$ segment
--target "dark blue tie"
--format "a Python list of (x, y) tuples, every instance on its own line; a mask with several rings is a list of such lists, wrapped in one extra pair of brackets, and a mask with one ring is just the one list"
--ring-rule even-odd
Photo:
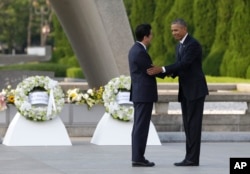
[(183, 47), (183, 44), (181, 42), (179, 45), (178, 51), (179, 55), (181, 55)]

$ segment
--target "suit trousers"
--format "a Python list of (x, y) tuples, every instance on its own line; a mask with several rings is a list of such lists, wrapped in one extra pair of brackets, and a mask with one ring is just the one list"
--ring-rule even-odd
[(139, 162), (146, 160), (144, 156), (147, 142), (147, 141), (149, 130), (150, 123), (152, 112), (153, 106), (153, 102), (146, 102), (148, 103), (140, 102), (134, 102), (134, 122), (132, 132), (132, 161)]
[(186, 138), (186, 154), (185, 159), (193, 162), (199, 164), (200, 151), (201, 141), (202, 121), (203, 117), (204, 104), (205, 100), (205, 96), (191, 101), (187, 100), (184, 96), (181, 100), (181, 105), (183, 121)]

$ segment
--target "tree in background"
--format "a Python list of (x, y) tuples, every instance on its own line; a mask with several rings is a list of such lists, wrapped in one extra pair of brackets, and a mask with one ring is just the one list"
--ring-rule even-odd
[(194, 37), (201, 43), (203, 51), (203, 58), (204, 58), (209, 54), (210, 50), (211, 47), (214, 41), (215, 36), (216, 22), (217, 13), (216, 8), (217, 1), (211, 0), (207, 0), (205, 4), (204, 1), (205, 0), (194, 0), (193, 16), (194, 26)]
[[(167, 15), (171, 8), (174, 3), (175, 0), (168, 0), (167, 2), (164, 0), (157, 0), (156, 2), (155, 0), (156, 6), (154, 18), (152, 23), (153, 37), (152, 43), (150, 47), (149, 52), (150, 53), (153, 60), (154, 64), (159, 65), (167, 64), (167, 60), (166, 53), (168, 52), (168, 48), (166, 45), (166, 40), (165, 42), (163, 35), (164, 37), (166, 33), (170, 33), (170, 26), (168, 26), (165, 24), (165, 20)], [(172, 40), (172, 38), (168, 38), (171, 40)]]
[[(25, 54), (25, 49), (29, 46), (36, 46), (51, 45), (53, 49), (52, 53), (52, 57), (51, 61), (45, 63), (37, 62), (40, 66), (36, 66), (32, 65), (29, 67), (27, 62), (27, 66), (19, 65), (24, 69), (31, 70), (35, 67), (37, 70), (56, 71), (55, 74), (64, 75), (66, 74), (67, 68), (78, 68), (79, 66), (78, 62), (76, 58), (69, 42), (57, 18), (51, 9), (50, 4), (48, 0), (0, 0), (0, 47), (6, 46), (6, 49), (10, 49), (1, 53), (8, 54), (12, 53), (12, 49), (21, 50), (20, 53)], [(44, 26), (49, 27), (50, 31), (46, 37), (42, 38), (42, 30)], [(5, 68), (8, 69), (8, 66), (4, 66), (3, 69)], [(54, 69), (50, 67), (55, 66)], [(18, 69), (16, 66), (14, 69)], [(34, 64), (35, 62), (30, 63)]]
[(44, 43), (47, 39), (48, 33), (49, 32), (52, 13), (52, 11), (50, 8), (48, 0), (1, 0), (0, 5), (0, 44), (6, 45), (7, 51), (4, 53), (11, 53), (14, 51), (17, 53), (24, 53), (27, 46), (40, 45), (40, 41), (42, 44), (42, 38), (44, 38)]
[(250, 33), (249, 26), (250, 2), (242, 0), (243, 1), (238, 1), (234, 3), (234, 12), (232, 18), (232, 23), (229, 35), (229, 44), (225, 53), (223, 57), (223, 60), (220, 68), (221, 74), (222, 75), (224, 76), (241, 77), (243, 78), (248, 77), (247, 72), (250, 67), (249, 68), (250, 62), (250, 51), (249, 47)]
[[(205, 74), (216, 76), (226, 76), (250, 78), (250, 51), (249, 47), (250, 37), (250, 23), (248, 19), (250, 12), (250, 1), (242, 0), (186, 0), (124, 0), (132, 30), (140, 23), (150, 23), (153, 28), (154, 39), (152, 40), (152, 44), (149, 48), (149, 52), (153, 59), (154, 64), (160, 65), (173, 63), (175, 60), (175, 48), (176, 42), (171, 35), (170, 26), (171, 21), (176, 18), (184, 18), (188, 24), (189, 33), (198, 39), (202, 43), (204, 54), (203, 65)], [(29, 42), (28, 38), (32, 38), (32, 44), (40, 45), (41, 23), (41, 16), (35, 14), (30, 2), (37, 2), (45, 5), (49, 0), (0, 0), (0, 47), (8, 48), (4, 52), (2, 48), (2, 53), (11, 53), (14, 49), (23, 53)], [(52, 62), (62, 64), (72, 65), (72, 67), (77, 67), (78, 63), (70, 44), (56, 16), (54, 16), (53, 22), (49, 22), (50, 26), (49, 43), (54, 46)], [(33, 16), (28, 16), (31, 11)], [(46, 16), (48, 20), (53, 18)], [(29, 34), (28, 30), (32, 31)]]
[[(170, 22), (175, 18), (184, 18), (188, 24), (189, 33), (191, 34), (201, 42), (203, 49), (203, 65), (205, 73), (209, 75), (219, 76), (221, 75), (226, 76), (243, 77), (241, 78), (250, 77), (250, 61), (248, 45), (250, 38), (248, 27), (250, 27), (249, 19), (249, 5), (250, 1), (242, 0), (216, 0), (206, 0), (208, 1), (200, 0), (171, 0), (163, 1), (159, 0), (152, 2), (154, 3), (153, 8), (148, 12), (145, 7), (149, 4), (144, 2), (133, 0), (124, 0), (125, 4), (129, 4), (132, 11), (129, 19), (132, 26), (142, 21), (147, 13), (155, 15), (151, 23), (156, 33), (152, 45), (149, 49), (149, 52), (152, 56), (156, 64), (168, 64), (174, 62), (174, 46), (177, 42), (172, 39), (171, 32), (166, 31), (170, 26)], [(155, 8), (155, 12), (151, 11)]]
[(60, 23), (55, 14), (54, 13), (53, 20), (53, 30), (54, 46), (53, 56), (52, 60), (53, 62), (57, 62), (63, 65), (69, 65), (72, 67), (80, 67), (77, 59), (70, 44), (66, 35)]
[[(144, 1), (146, 0), (134, 0), (131, 6), (131, 12), (129, 17), (131, 25), (131, 28), (134, 30), (136, 26), (142, 23), (150, 23), (152, 22), (154, 18), (155, 6), (155, 0), (147, 0), (147, 2)], [(126, 3), (129, 4), (129, 3), (130, 2)]]
[[(220, 73), (220, 66), (222, 62), (223, 56), (229, 44), (229, 38), (231, 27), (232, 20), (231, 20), (233, 12), (234, 2), (235, 1), (222, 0), (218, 0), (217, 3), (217, 14), (216, 27), (214, 41), (208, 56), (206, 58), (203, 63), (203, 67), (205, 74), (213, 76), (218, 76)], [(207, 37), (211, 36), (210, 35), (209, 33)]]
[(50, 36), (51, 26), (52, 19), (53, 13), (49, 0), (28, 0), (29, 2), (29, 18), (27, 30), (27, 46), (45, 46), (48, 42), (48, 37)]
[(26, 46), (26, 39), (27, 35), (25, 31), (26, 31), (27, 28), (28, 14), (27, 12), (29, 11), (28, 0), (1, 0), (0, 3), (0, 45), (2, 49), (2, 53), (13, 53), (24, 52), (24, 50)]

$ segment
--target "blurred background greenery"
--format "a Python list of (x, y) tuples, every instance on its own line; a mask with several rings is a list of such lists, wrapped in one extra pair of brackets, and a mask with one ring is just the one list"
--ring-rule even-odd
[[(250, 1), (242, 0), (142, 0), (123, 0), (132, 30), (140, 23), (150, 23), (153, 28), (154, 38), (149, 50), (155, 65), (162, 65), (169, 64), (175, 61), (174, 51), (176, 42), (171, 35), (170, 26), (171, 21), (176, 18), (183, 18), (188, 22), (189, 33), (199, 40), (203, 47), (203, 67), (208, 81), (229, 82), (247, 82), (250, 75), (250, 51), (249, 47), (250, 37), (250, 24), (248, 19), (250, 12)], [(59, 22), (50, 5), (49, 0), (0, 0), (0, 54), (12, 54), (13, 50), (17, 54), (21, 54), (26, 52), (26, 48), (30, 46), (40, 46), (49, 45), (53, 47), (52, 58), (49, 62), (35, 62), (5, 66), (0, 66), (0, 70), (9, 69), (22, 70), (35, 70), (54, 71), (56, 77), (85, 78), (77, 60), (65, 34)], [(175, 82), (176, 81), (166, 77), (163, 81)]]

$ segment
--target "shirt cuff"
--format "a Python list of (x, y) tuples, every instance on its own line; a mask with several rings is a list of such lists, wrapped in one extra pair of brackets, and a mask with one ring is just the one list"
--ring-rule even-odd
[(162, 73), (165, 73), (166, 71), (164, 65), (162, 68)]

